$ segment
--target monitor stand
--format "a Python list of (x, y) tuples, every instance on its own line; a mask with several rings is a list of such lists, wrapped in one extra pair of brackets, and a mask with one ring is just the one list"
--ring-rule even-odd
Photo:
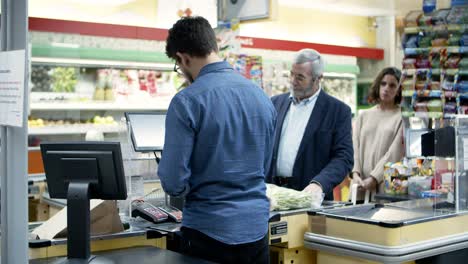
[(69, 264), (86, 264), (91, 262), (96, 256), (90, 256), (90, 188), (89, 183), (75, 182), (70, 182), (68, 187), (67, 200), (67, 259), (62, 259), (55, 262), (57, 264), (61, 263), (62, 264), (68, 263)]

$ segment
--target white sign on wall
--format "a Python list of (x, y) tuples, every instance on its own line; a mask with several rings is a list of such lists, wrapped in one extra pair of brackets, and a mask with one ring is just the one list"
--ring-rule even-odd
[(24, 97), (25, 61), (25, 50), (15, 50), (17, 51), (0, 52), (0, 125), (15, 126), (20, 128), (23, 124)]

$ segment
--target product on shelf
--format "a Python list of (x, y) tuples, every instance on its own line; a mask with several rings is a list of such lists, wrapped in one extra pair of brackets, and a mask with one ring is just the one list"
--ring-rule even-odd
[(407, 27), (417, 27), (418, 25), (419, 18), (422, 16), (423, 12), (419, 10), (415, 11), (410, 11), (407, 16), (406, 16), (404, 20), (406, 28)]
[(442, 112), (443, 108), (442, 100), (438, 99), (432, 99), (427, 103), (427, 107), (430, 112)]
[(432, 14), (431, 21), (432, 25), (446, 25), (447, 23), (447, 18), (450, 12), (450, 9), (440, 9), (436, 11)]
[(452, 7), (449, 14), (447, 18), (447, 22), (450, 24), (468, 24), (468, 6), (456, 6)]
[(49, 72), (51, 68), (48, 66), (39, 66), (33, 65), (31, 68), (31, 81), (32, 87), (31, 91), (34, 92), (51, 92), (51, 81), (50, 77)]
[(242, 54), (230, 54), (228, 58), (227, 57), (228, 62), (232, 65), (235, 70), (248, 79), (252, 80), (254, 83), (263, 88), (262, 79), (263, 74), (262, 69), (262, 56), (250, 56)]
[(91, 119), (82, 120), (78, 119), (48, 119), (36, 118), (30, 117), (28, 120), (28, 126), (31, 127), (38, 127), (53, 126), (76, 125), (90, 124), (101, 125), (117, 125), (117, 123), (112, 116), (104, 116), (102, 117), (97, 115)]
[(445, 103), (444, 107), (443, 112), (447, 114), (456, 114), (456, 111), (457, 107), (456, 102), (448, 102), (446, 103)]
[(455, 6), (450, 9), (443, 9), (423, 14), (419, 11), (410, 11), (405, 19), (405, 35), (401, 38), (405, 56), (402, 62), (404, 73), (401, 83), (401, 88), (403, 92), (403, 99), (401, 105), (405, 113), (411, 113), (412, 111), (451, 114), (466, 114), (468, 103), (468, 86), (468, 49), (463, 46), (468, 42), (467, 21), (468, 6)]
[(63, 92), (70, 93), (75, 91), (75, 87), (77, 83), (77, 69), (73, 67), (56, 67), (51, 70), (52, 91), (55, 92)]

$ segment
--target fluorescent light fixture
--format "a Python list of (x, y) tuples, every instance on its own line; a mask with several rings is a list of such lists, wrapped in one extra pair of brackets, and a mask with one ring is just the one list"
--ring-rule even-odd
[(72, 48), (79, 48), (80, 46), (79, 44), (67, 43), (56, 42), (52, 42), (51, 45), (55, 47)]

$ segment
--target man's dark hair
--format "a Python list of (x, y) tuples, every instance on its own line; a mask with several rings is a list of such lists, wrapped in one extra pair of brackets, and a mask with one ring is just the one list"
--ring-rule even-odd
[[(370, 88), (368, 98), (368, 102), (372, 104), (380, 103), (380, 85), (385, 75), (389, 75), (394, 76), (398, 83), (399, 82), (400, 82), (401, 75), (401, 71), (398, 69), (394, 67), (387, 67), (380, 71)], [(402, 94), (401, 87), (397, 87), (398, 90), (394, 100), (395, 105), (400, 103), (402, 99)]]
[(218, 52), (218, 48), (215, 33), (208, 21), (204, 18), (199, 16), (193, 17), (184, 17), (177, 21), (170, 30), (166, 42), (166, 55), (170, 58), (176, 60), (178, 59), (176, 55), (177, 52), (188, 54), (195, 57), (204, 57), (208, 55), (212, 52)]

